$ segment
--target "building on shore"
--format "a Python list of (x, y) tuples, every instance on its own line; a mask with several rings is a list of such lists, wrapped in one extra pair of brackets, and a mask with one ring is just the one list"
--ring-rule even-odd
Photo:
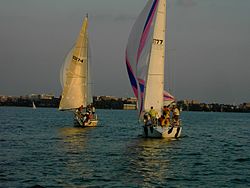
[(123, 107), (124, 110), (136, 110), (137, 109), (137, 105), (135, 104), (124, 104)]

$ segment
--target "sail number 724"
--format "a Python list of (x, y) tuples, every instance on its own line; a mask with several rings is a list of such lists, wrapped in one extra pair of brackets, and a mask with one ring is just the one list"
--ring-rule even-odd
[(83, 59), (81, 59), (75, 56), (73, 56), (73, 60), (78, 62), (82, 62), (83, 64)]

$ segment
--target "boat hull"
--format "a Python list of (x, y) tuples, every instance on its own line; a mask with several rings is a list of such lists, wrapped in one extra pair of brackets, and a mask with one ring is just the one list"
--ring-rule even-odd
[(155, 138), (179, 138), (181, 134), (182, 128), (181, 126), (164, 127), (158, 126), (143, 126), (143, 135), (144, 137)]

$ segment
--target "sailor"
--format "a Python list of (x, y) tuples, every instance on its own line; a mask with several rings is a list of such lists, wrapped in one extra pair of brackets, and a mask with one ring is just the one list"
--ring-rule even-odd
[(162, 112), (163, 110), (163, 115), (165, 119), (165, 123), (167, 127), (168, 126), (170, 125), (170, 109), (166, 106), (164, 106)]
[(168, 116), (169, 114), (170, 116), (170, 109), (165, 105), (164, 104), (162, 111), (164, 117)]
[(162, 126), (162, 127), (166, 125), (165, 122), (165, 118), (162, 114), (161, 116), (158, 120), (160, 126)]
[(91, 105), (92, 109), (92, 114), (95, 114), (95, 108), (93, 104)]
[(147, 113), (145, 113), (143, 119), (144, 117), (144, 129), (145, 135), (147, 138), (148, 134), (148, 127), (151, 127), (152, 125), (151, 117), (150, 117), (149, 113), (145, 112)]
[(86, 117), (85, 122), (88, 122), (90, 119), (90, 113), (88, 111), (85, 116)]
[(86, 110), (89, 114), (92, 110), (90, 103), (89, 106), (88, 104)]
[(145, 124), (145, 126), (151, 126), (152, 124), (151, 118), (150, 115), (146, 115)]
[(76, 113), (80, 119), (81, 117), (82, 119), (83, 113), (83, 105), (80, 106), (80, 107), (76, 109)]
[(172, 110), (173, 112), (173, 121), (175, 125), (179, 125), (179, 120), (180, 112), (177, 106), (175, 105), (174, 105)]
[(150, 111), (149, 109), (149, 114), (153, 122), (153, 124), (156, 124), (157, 122), (158, 113), (155, 109), (154, 110), (152, 105)]
[(157, 118), (158, 114), (158, 113), (154, 108), (153, 110), (153, 106), (152, 105), (149, 111), (149, 116), (150, 114), (151, 118)]
[(83, 108), (83, 105), (81, 105), (77, 110), (77, 111), (82, 112)]

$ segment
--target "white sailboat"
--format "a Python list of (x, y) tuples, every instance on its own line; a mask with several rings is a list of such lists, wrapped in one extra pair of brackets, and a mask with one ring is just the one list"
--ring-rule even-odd
[(36, 109), (36, 106), (33, 100), (32, 105), (33, 109)]
[[(165, 53), (166, 15), (166, 0), (149, 0), (137, 19), (131, 31), (128, 41), (126, 52), (126, 65), (129, 77), (132, 87), (134, 93), (137, 98), (138, 104), (138, 111), (139, 119), (143, 121), (144, 114), (149, 111), (153, 107), (159, 115), (162, 114), (162, 109), (166, 102), (170, 103), (174, 101), (174, 97), (164, 90), (164, 73)], [(174, 138), (178, 138), (181, 134), (182, 127), (171, 124), (171, 126), (159, 126), (157, 120), (148, 127), (144, 124), (143, 129), (143, 136), (161, 138), (161, 137)]]
[(88, 16), (86, 16), (83, 22), (79, 35), (75, 44), (72, 50), (68, 54), (66, 58), (65, 62), (61, 70), (61, 83), (63, 87), (62, 97), (59, 106), (59, 110), (69, 110), (74, 112), (75, 121), (77, 126), (96, 126), (98, 122), (93, 105), (93, 99), (91, 91), (91, 86), (92, 86), (91, 82), (90, 71), (90, 56), (88, 34)]

